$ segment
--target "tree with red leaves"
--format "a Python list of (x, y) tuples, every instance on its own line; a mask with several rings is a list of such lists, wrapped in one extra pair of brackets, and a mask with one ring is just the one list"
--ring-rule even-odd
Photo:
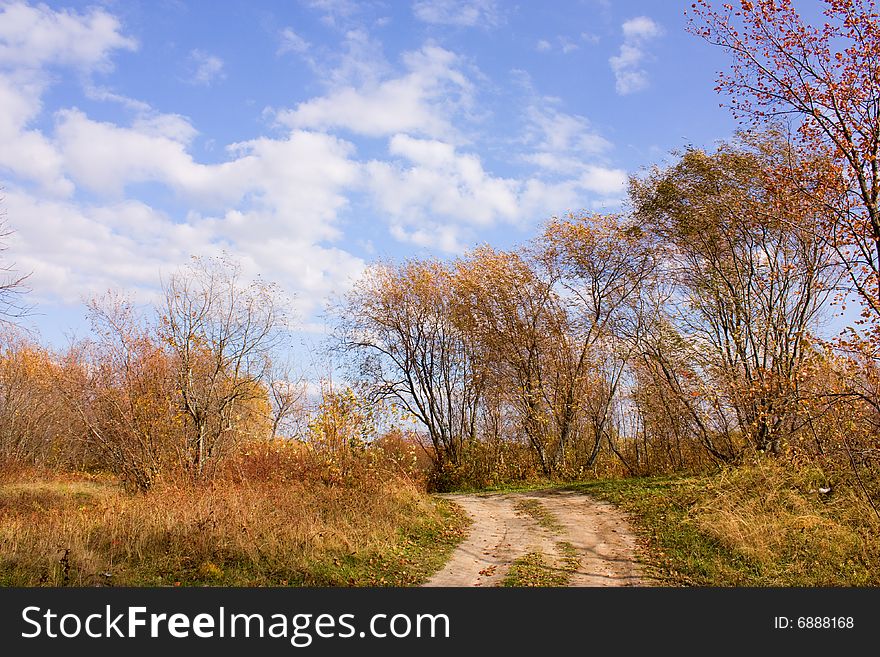
[(825, 0), (823, 25), (811, 25), (797, 11), (790, 0), (741, 0), (736, 7), (727, 3), (716, 9), (706, 0), (699, 0), (692, 8), (689, 30), (730, 53), (733, 61), (729, 72), (720, 74), (717, 90), (728, 95), (735, 117), (756, 125), (787, 123), (797, 132), (800, 149), (813, 157), (825, 156), (831, 164), (821, 176), (806, 176), (794, 166), (780, 175), (795, 175), (804, 193), (825, 208), (824, 217), (817, 227), (821, 235), (835, 251), (861, 301), (872, 354), (880, 348), (880, 174), (880, 23), (874, 0)]

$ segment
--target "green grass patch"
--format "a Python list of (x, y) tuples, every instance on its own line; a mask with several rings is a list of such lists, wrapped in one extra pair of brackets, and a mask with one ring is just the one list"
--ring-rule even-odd
[(580, 557), (578, 551), (570, 542), (564, 541), (560, 541), (556, 543), (556, 547), (561, 556), (562, 566), (563, 569), (570, 574), (576, 571), (580, 566)]
[(570, 578), (580, 565), (580, 559), (576, 548), (570, 543), (566, 541), (558, 541), (555, 545), (559, 555), (559, 559), (554, 559), (552, 564), (548, 562), (546, 555), (536, 552), (529, 553), (515, 560), (509, 570), (501, 585), (505, 587), (560, 587), (569, 585)]
[(412, 525), (399, 530), (396, 541), (383, 549), (313, 563), (309, 573), (304, 573), (302, 578), (297, 584), (315, 586), (412, 586), (422, 584), (445, 564), (453, 551), (463, 539), (470, 520), (460, 507), (444, 499), (434, 498), (437, 511), (436, 516), (419, 518)]
[(540, 553), (533, 552), (516, 559), (513, 563), (501, 585), (507, 587), (554, 587), (565, 586), (568, 582), (570, 573), (547, 563), (545, 556)]
[(540, 501), (533, 498), (526, 498), (516, 502), (514, 506), (515, 511), (532, 517), (540, 526), (553, 532), (559, 532), (562, 528), (555, 516), (540, 503)]

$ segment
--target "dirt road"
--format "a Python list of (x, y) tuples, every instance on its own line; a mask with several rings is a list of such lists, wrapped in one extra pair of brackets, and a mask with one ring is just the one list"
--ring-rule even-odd
[(577, 493), (566, 491), (533, 491), (535, 492), (480, 495), (449, 495), (450, 499), (462, 506), (473, 521), (467, 537), (457, 549), (446, 566), (427, 582), (424, 586), (498, 586), (504, 581), (513, 563), (527, 555), (538, 555), (550, 575), (556, 574), (569, 586), (636, 586), (644, 584), (635, 556), (636, 542), (622, 515), (612, 506)]

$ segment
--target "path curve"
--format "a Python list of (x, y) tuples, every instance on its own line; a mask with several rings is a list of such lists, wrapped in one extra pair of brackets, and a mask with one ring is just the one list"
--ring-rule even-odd
[(636, 558), (636, 540), (622, 514), (611, 505), (571, 491), (533, 491), (520, 493), (465, 495), (450, 495), (445, 497), (461, 506), (473, 521), (468, 535), (455, 551), (446, 566), (432, 577), (424, 586), (484, 587), (501, 585), (513, 561), (529, 553), (541, 553), (549, 564), (562, 564), (565, 556), (560, 550), (560, 543), (566, 543), (577, 552), (577, 565), (568, 567), (568, 586), (641, 586), (645, 583)]

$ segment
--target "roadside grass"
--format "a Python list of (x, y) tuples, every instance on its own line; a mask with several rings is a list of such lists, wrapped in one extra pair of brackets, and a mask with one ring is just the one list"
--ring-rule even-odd
[(748, 465), (726, 469), (710, 475), (599, 480), (568, 485), (564, 487), (612, 502), (628, 513), (643, 543), (648, 574), (660, 584), (670, 586), (880, 586), (880, 525), (858, 492), (840, 484), (827, 494), (819, 492), (825, 480), (820, 470), (796, 469), (767, 459)]
[(203, 486), (160, 486), (143, 495), (128, 495), (110, 478), (40, 473), (0, 479), (0, 586), (401, 586), (421, 583), (440, 567), (464, 535), (467, 517), (451, 502), (427, 495), (401, 480), (359, 480), (347, 485), (318, 482), (222, 482)]

